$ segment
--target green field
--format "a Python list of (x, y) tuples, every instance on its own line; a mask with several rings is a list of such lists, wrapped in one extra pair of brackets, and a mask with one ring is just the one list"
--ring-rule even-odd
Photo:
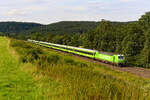
[(0, 53), (1, 51), (0, 58), (0, 96), (1, 100), (12, 100), (17, 99), (15, 100), (26, 99), (33, 99), (34, 97), (35, 91), (35, 87), (33, 79), (26, 73), (21, 71), (19, 67), (20, 67), (20, 63), (15, 60), (11, 55), (8, 49), (8, 39), (0, 37)]
[(11, 40), (10, 45), (9, 44), (9, 39), (0, 36), (0, 52), (1, 50), (0, 59), (0, 99), (3, 100), (62, 100), (148, 100), (150, 97), (149, 95), (150, 91), (150, 80), (142, 78), (123, 72), (118, 71), (107, 67), (89, 62), (81, 59), (77, 59), (67, 54), (62, 53), (53, 51), (46, 48), (40, 47), (36, 45), (22, 41), (15, 40)]
[[(1, 51), (0, 58), (0, 100), (40, 100), (47, 99), (48, 96), (45, 93), (43, 96), (43, 92), (42, 87), (40, 87), (43, 84), (41, 83), (46, 83), (44, 84), (50, 87), (47, 88), (51, 88), (51, 90), (56, 86), (55, 81), (53, 81), (49, 78), (46, 78), (46, 82), (43, 78), (41, 79), (37, 80), (28, 73), (25, 70), (24, 72), (23, 66), (27, 66), (29, 64), (22, 64), (20, 61), (16, 60), (17, 55), (13, 53), (12, 48), (9, 47), (9, 40), (6, 38), (0, 37), (0, 53)], [(40, 83), (40, 86), (39, 86), (38, 81), (39, 81)], [(12, 56), (13, 54), (13, 58)], [(46, 92), (45, 90), (44, 92)], [(52, 94), (54, 94), (53, 92)], [(43, 81), (41, 82), (40, 81)]]

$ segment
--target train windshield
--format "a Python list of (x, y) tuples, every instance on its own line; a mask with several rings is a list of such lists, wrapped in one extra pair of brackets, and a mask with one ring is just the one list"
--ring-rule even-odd
[(124, 59), (124, 56), (118, 56), (119, 59)]

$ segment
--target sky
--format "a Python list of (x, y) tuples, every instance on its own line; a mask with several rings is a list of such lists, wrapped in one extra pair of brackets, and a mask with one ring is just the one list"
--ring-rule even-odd
[(60, 21), (101, 21), (101, 19), (104, 19), (112, 21), (133, 21), (137, 20), (146, 12), (150, 11), (150, 0), (2, 0), (0, 3), (0, 21), (13, 21), (30, 22), (34, 22), (44, 24), (48, 24)]

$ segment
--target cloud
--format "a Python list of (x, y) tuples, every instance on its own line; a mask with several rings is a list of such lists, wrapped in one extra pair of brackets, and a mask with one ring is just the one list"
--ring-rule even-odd
[(66, 6), (68, 7), (63, 7), (64, 9), (70, 12), (70, 11), (74, 11), (73, 12), (75, 11), (76, 12), (81, 12), (89, 10), (88, 9), (88, 7), (84, 6)]
[(87, 9), (87, 7), (81, 6), (75, 6), (77, 7), (72, 7), (72, 10), (81, 11), (86, 11)]
[(9, 16), (23, 16), (27, 15), (27, 11), (23, 10), (15, 9), (10, 10), (7, 14)]
[(33, 13), (40, 12), (48, 9), (48, 7), (35, 6), (31, 6), (27, 8), (20, 8), (12, 9), (8, 10), (7, 14), (5, 15), (12, 16), (27, 16), (28, 14), (28, 16), (32, 14)]
[(120, 2), (134, 2), (139, 0), (120, 0)]
[(69, 20), (99, 20), (103, 19), (124, 21), (135, 20), (141, 16), (141, 15), (150, 10), (150, 0), (2, 0), (0, 4), (0, 16), (1, 14), (0, 20), (5, 20), (5, 21), (9, 20), (22, 21), (33, 21), (43, 23), (50, 23), (58, 21)]

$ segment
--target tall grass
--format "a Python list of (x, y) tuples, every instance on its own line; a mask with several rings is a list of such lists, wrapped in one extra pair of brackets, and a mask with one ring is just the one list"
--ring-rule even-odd
[[(148, 89), (142, 88), (143, 83), (144, 84), (149, 84), (149, 81), (147, 80), (142, 79), (141, 81), (143, 82), (137, 84), (136, 80), (139, 78), (135, 78), (135, 84), (132, 79), (132, 82), (124, 80), (123, 77), (130, 77), (134, 78), (135, 77), (130, 76), (126, 76), (118, 73), (117, 75), (122, 75), (122, 78), (117, 78), (120, 76), (116, 76), (112, 74), (105, 74), (103, 71), (99, 70), (100, 71), (95, 70), (95, 67), (99, 67), (102, 65), (92, 64), (94, 63), (89, 63), (86, 61), (74, 59), (74, 58), (65, 54), (62, 54), (57, 52), (51, 51), (48, 49), (43, 48), (33, 44), (22, 41), (14, 40), (11, 41), (11, 46), (17, 51), (20, 56), (20, 61), (24, 63), (31, 63), (35, 65), (37, 69), (38, 72), (43, 76), (47, 76), (56, 81), (59, 85), (54, 88), (59, 88), (52, 92), (56, 92), (59, 91), (58, 95), (57, 93), (58, 100), (88, 100), (141, 100), (148, 99), (150, 98), (149, 93), (149, 91), (145, 91)], [(111, 69), (107, 70), (106, 68), (105, 72), (109, 71)], [(46, 94), (50, 94), (46, 96), (51, 96), (51, 93)], [(111, 71), (111, 73), (115, 73), (115, 71)]]
[(8, 43), (8, 39), (3, 37), (0, 37), (0, 100), (32, 100), (36, 97), (38, 97), (38, 95), (36, 95), (36, 88), (34, 82), (34, 80), (26, 73), (20, 70), (20, 63), (16, 61), (16, 58), (15, 60), (13, 56), (12, 58), (10, 51), (9, 53)]

